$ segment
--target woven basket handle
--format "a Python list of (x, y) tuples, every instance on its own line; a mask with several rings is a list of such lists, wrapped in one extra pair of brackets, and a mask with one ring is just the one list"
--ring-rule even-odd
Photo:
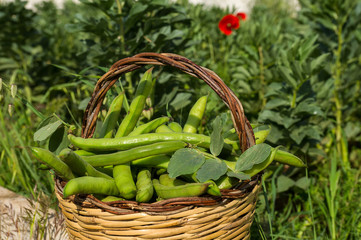
[(255, 144), (254, 134), (251, 126), (245, 115), (241, 102), (223, 81), (212, 71), (206, 68), (197, 65), (186, 58), (179, 55), (167, 53), (142, 53), (134, 56), (122, 59), (113, 64), (109, 71), (102, 76), (98, 81), (95, 87), (94, 91), (85, 111), (82, 127), (82, 137), (87, 138), (92, 137), (95, 130), (96, 120), (103, 101), (107, 92), (114, 84), (122, 74), (133, 71), (145, 65), (149, 65), (172, 66), (190, 75), (203, 80), (216, 92), (230, 110), (235, 129), (239, 138), (242, 152)]

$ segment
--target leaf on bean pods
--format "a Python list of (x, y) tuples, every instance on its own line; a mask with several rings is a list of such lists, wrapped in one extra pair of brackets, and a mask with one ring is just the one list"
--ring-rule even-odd
[(255, 164), (259, 164), (266, 160), (269, 156), (271, 152), (272, 147), (264, 143), (260, 143), (262, 144), (257, 144), (251, 147), (241, 154), (236, 163), (235, 172), (243, 172), (252, 168)]
[(214, 156), (218, 156), (221, 152), (224, 145), (224, 139), (222, 135), (223, 122), (221, 118), (218, 116), (217, 116), (212, 125), (213, 129), (213, 131), (211, 134), (210, 150), (211, 152)]
[(207, 159), (197, 172), (196, 177), (200, 182), (204, 182), (211, 179), (216, 180), (226, 173), (228, 168), (226, 163), (218, 159), (216, 159), (210, 158), (212, 159)]
[(200, 153), (197, 150), (188, 148), (184, 148), (176, 151), (172, 156), (169, 163), (168, 168), (168, 172), (170, 177), (173, 178), (183, 175), (190, 174), (192, 174), (198, 170), (202, 165), (205, 161), (205, 157)]
[(42, 127), (34, 133), (34, 140), (37, 141), (42, 141), (46, 139), (52, 135), (58, 128), (58, 127), (62, 125), (62, 121), (60, 120), (50, 123)]
[(228, 171), (227, 174), (227, 176), (232, 177), (238, 178), (240, 180), (247, 180), (251, 178), (250, 176), (244, 173), (240, 172), (238, 173), (237, 171), (237, 173), (232, 171)]

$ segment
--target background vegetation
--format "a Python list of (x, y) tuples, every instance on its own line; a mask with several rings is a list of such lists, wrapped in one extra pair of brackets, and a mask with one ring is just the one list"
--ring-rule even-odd
[[(228, 37), (218, 30), (218, 22), (225, 14), (234, 13), (232, 9), (211, 8), (199, 5), (191, 5), (185, 0), (172, 3), (165, 0), (115, 0), (82, 0), (78, 5), (68, 1), (61, 10), (51, 2), (42, 3), (34, 10), (25, 9), (26, 2), (17, 1), (0, 4), (0, 73), (1, 81), (0, 108), (0, 185), (24, 195), (35, 198), (45, 192), (54, 202), (52, 176), (49, 172), (38, 170), (39, 166), (27, 150), (27, 146), (47, 146), (52, 139), (34, 142), (33, 133), (46, 121), (61, 119), (65, 122), (57, 129), (59, 136), (71, 125), (79, 126), (84, 108), (88, 101), (96, 81), (116, 60), (145, 51), (178, 53), (216, 72), (236, 94), (242, 102), (249, 121), (270, 124), (273, 128), (268, 142), (275, 145), (282, 145), (306, 161), (309, 169), (295, 169), (288, 166), (276, 165), (266, 172), (263, 181), (264, 193), (260, 195), (256, 220), (252, 227), (253, 239), (361, 239), (360, 181), (361, 167), (361, 74), (361, 0), (300, 0), (300, 10), (291, 9), (286, 1), (257, 0), (246, 21)], [(207, 116), (204, 126), (207, 131), (207, 120), (228, 110), (205, 83), (168, 68), (159, 68), (154, 99), (154, 114), (163, 115), (169, 113), (180, 122), (193, 102), (202, 95), (210, 93)], [(108, 99), (112, 98), (121, 85), (126, 89), (130, 96), (141, 72), (125, 75), (110, 93)]]

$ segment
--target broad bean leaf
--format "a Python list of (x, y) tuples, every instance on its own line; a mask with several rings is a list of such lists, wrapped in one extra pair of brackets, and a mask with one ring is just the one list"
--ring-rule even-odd
[(210, 137), (211, 137), (210, 148), (211, 153), (215, 156), (218, 156), (221, 152), (223, 148), (224, 144), (224, 139), (222, 135), (223, 123), (221, 117), (217, 116), (212, 125), (213, 129), (213, 130)]
[(211, 179), (216, 180), (226, 173), (228, 168), (226, 163), (218, 159), (216, 159), (210, 158), (212, 159), (207, 159), (197, 172), (196, 177), (200, 182), (204, 182)]
[(171, 103), (169, 104), (177, 111), (185, 107), (189, 104), (191, 103), (191, 99), (190, 101), (192, 94), (190, 93), (178, 93)]
[(168, 168), (168, 172), (170, 177), (174, 178), (182, 175), (191, 174), (195, 173), (203, 164), (205, 162), (205, 158), (203, 154), (199, 153), (197, 150), (188, 148), (184, 148), (176, 151), (172, 156), (169, 163)]
[(286, 191), (295, 185), (295, 181), (288, 177), (283, 175), (282, 175), (277, 178), (277, 192), (282, 192)]
[(308, 189), (310, 184), (311, 184), (311, 179), (306, 177), (307, 176), (303, 177), (297, 180), (295, 183), (296, 186), (304, 190), (307, 190)]
[(51, 136), (58, 128), (58, 127), (62, 125), (62, 121), (60, 120), (57, 121), (52, 123), (50, 123), (42, 127), (34, 133), (34, 141), (41, 141), (45, 140)]
[(238, 173), (237, 171), (237, 173), (232, 171), (228, 171), (227, 174), (227, 176), (232, 177), (238, 178), (240, 180), (247, 180), (251, 178), (250, 176), (244, 173), (240, 172)]
[(257, 144), (251, 147), (241, 154), (236, 163), (235, 172), (239, 173), (250, 169), (256, 164), (262, 163), (264, 161), (268, 158), (271, 153), (271, 146), (268, 145), (264, 143), (260, 143), (262, 144)]

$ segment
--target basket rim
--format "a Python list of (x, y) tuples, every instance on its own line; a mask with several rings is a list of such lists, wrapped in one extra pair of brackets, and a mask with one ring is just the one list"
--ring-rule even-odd
[(107, 92), (115, 83), (121, 75), (138, 69), (144, 66), (150, 65), (163, 66), (169, 66), (178, 69), (187, 74), (202, 80), (211, 87), (212, 90), (217, 94), (230, 110), (233, 123), (240, 142), (240, 149), (243, 152), (255, 144), (255, 139), (253, 130), (246, 116), (245, 116), (243, 107), (240, 101), (235, 94), (216, 73), (204, 67), (198, 65), (183, 56), (171, 53), (165, 53), (143, 52), (130, 57), (121, 59), (114, 63), (109, 70), (98, 80), (96, 84), (90, 100), (85, 110), (82, 125), (82, 138), (91, 138), (95, 130), (96, 122), (100, 109)]

